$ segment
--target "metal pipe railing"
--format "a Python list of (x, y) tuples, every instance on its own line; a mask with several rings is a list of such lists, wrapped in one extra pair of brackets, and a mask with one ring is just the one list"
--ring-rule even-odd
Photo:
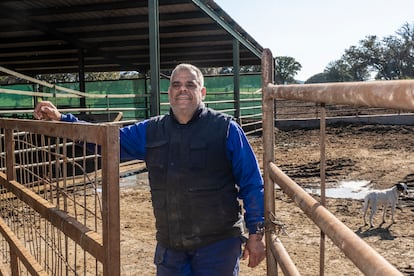
[(270, 243), (270, 249), (273, 254), (275, 257), (283, 273), (290, 276), (300, 275), (299, 271), (297, 269), (294, 263), (291, 259), (279, 238), (273, 233), (271, 235), (272, 243)]
[(388, 276), (391, 275), (403, 275), (398, 270), (387, 261), (376, 251), (372, 248), (317, 201), (279, 169), (274, 163), (270, 163), (269, 168), (271, 179), (280, 186), (280, 187), (303, 211), (334, 243), (337, 247), (341, 249), (350, 260), (366, 275)]
[[(314, 103), (357, 106), (378, 107), (414, 111), (414, 80), (402, 81), (361, 82), (349, 83), (332, 83), (301, 85), (273, 85), (274, 62), (270, 49), (264, 49), (262, 56), (262, 78), (263, 144), (263, 175), (265, 186), (265, 218), (268, 231), (275, 232), (268, 214), (275, 214), (274, 195), (274, 180), (320, 228), (322, 232), (328, 235), (333, 241), (357, 267), (367, 275), (401, 275), (401, 273), (341, 222), (319, 203), (309, 195), (274, 165), (274, 145), (275, 99), (295, 100)], [(273, 257), (267, 250), (268, 261), (267, 265), (268, 271), (267, 275), (277, 275), (277, 263), (273, 264), (276, 268), (272, 267)], [(266, 236), (266, 244), (270, 244), (271, 238)], [(323, 267), (321, 263), (320, 268), (323, 276)], [(320, 258), (324, 258), (322, 252)]]
[(264, 89), (266, 94), (275, 99), (280, 98), (291, 100), (297, 100), (318, 103), (341, 105), (363, 106), (372, 107), (380, 107), (401, 110), (414, 111), (414, 80), (396, 80), (392, 81), (353, 82), (339, 83), (328, 83), (318, 84), (296, 85), (275, 85), (268, 83)]

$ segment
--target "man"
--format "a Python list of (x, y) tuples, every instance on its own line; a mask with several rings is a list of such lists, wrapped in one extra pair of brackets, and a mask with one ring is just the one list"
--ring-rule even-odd
[[(180, 64), (172, 72), (168, 93), (171, 109), (169, 114), (149, 119), (120, 129), (120, 148), (121, 160), (142, 159), (147, 165), (157, 232), (156, 236), (157, 244), (154, 261), (157, 267), (157, 275), (238, 275), (240, 257), (249, 258), (248, 267), (256, 267), (265, 257), (265, 249), (262, 237), (264, 216), (263, 182), (257, 160), (242, 129), (228, 116), (205, 107), (202, 101), (206, 94), (203, 75), (197, 67), (189, 64)], [(77, 122), (77, 118), (71, 114), (61, 114), (51, 102), (40, 102), (33, 113), (37, 119)], [(242, 254), (242, 238), (244, 224), (248, 227), (249, 235)], [(244, 221), (239, 199), (243, 201)]]

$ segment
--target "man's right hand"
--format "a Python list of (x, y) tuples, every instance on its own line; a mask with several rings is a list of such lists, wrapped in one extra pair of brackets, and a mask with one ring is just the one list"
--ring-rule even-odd
[(36, 119), (41, 120), (56, 121), (60, 121), (61, 117), (61, 114), (55, 106), (49, 101), (43, 101), (39, 102), (34, 110), (33, 115)]

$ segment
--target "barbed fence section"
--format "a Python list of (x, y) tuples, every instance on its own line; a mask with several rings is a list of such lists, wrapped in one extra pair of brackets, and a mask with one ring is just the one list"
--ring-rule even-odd
[(0, 258), (0, 275), (120, 275), (119, 164), (119, 127), (106, 124), (84, 124), (11, 119), (0, 119)]

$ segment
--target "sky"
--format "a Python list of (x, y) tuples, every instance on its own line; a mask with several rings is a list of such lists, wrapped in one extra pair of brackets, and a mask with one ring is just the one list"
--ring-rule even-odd
[(414, 0), (349, 0), (345, 1), (333, 0), (215, 0), (215, 2), (228, 14), (264, 48), (269, 48), (274, 56), (288, 56), (292, 57), (301, 64), (302, 68), (295, 77), (295, 79), (305, 81), (310, 77), (323, 71), (330, 62), (340, 59), (346, 49), (352, 46), (358, 46), (360, 41), (371, 35), (376, 35), (381, 39), (395, 34), (405, 23), (414, 24)]

